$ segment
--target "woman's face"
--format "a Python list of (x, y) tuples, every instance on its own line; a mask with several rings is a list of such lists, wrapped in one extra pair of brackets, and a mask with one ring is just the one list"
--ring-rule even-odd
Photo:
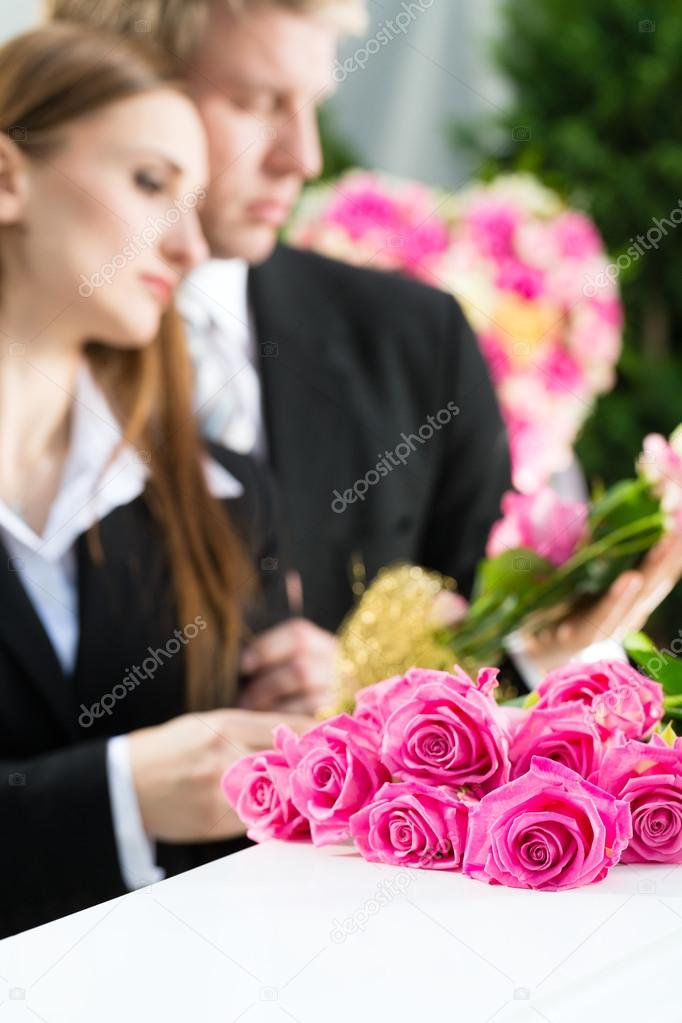
[(164, 88), (114, 103), (64, 128), (62, 145), (46, 158), (24, 160), (25, 187), (18, 233), (13, 234), (19, 257), (10, 261), (15, 269), (5, 282), (28, 286), (31, 302), (41, 304), (45, 317), (56, 317), (55, 333), (66, 330), (78, 343), (93, 339), (121, 347), (137, 347), (154, 339), (162, 316), (181, 277), (209, 256), (197, 215), (207, 180), (206, 144), (201, 123), (190, 100), (173, 90)]

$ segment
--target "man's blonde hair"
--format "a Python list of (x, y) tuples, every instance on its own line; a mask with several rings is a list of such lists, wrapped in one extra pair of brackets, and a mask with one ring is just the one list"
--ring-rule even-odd
[(367, 26), (366, 0), (44, 0), (44, 19), (76, 22), (148, 40), (162, 47), (167, 53), (181, 61), (187, 60), (200, 42), (206, 24), (209, 7), (219, 1), (236, 16), (261, 8), (279, 7), (296, 14), (323, 16), (345, 34), (361, 34)]

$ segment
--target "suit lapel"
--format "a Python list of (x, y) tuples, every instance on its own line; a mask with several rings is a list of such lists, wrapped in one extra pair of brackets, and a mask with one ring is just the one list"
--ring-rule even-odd
[(62, 728), (70, 735), (75, 734), (77, 729), (75, 702), (72, 688), (62, 669), (51, 642), (21, 581), (21, 569), (13, 565), (4, 546), (0, 542), (0, 555), (6, 568), (0, 575), (0, 635), (4, 644), (39, 692)]

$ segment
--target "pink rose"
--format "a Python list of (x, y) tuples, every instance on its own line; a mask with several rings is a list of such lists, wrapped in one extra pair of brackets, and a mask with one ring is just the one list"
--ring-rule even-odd
[(423, 672), (409, 699), (392, 712), (385, 725), (381, 750), (383, 763), (400, 779), (456, 788), (466, 786), (473, 796), (477, 796), (507, 781), (509, 776), (508, 738), (503, 717), (497, 706), (492, 692), (496, 684), (497, 669), (483, 669), (476, 684), (460, 669), (456, 668), (454, 674), (434, 671)]
[(638, 470), (657, 490), (661, 494), (671, 485), (677, 488), (682, 487), (682, 427), (678, 427), (668, 440), (659, 434), (650, 434), (644, 439), (642, 452), (638, 461)]
[(645, 438), (643, 451), (638, 461), (638, 471), (651, 484), (654, 491), (660, 499), (666, 522), (666, 527), (669, 531), (682, 535), (682, 424), (673, 433), (668, 441), (659, 434), (651, 434)]
[(381, 732), (386, 721), (399, 702), (413, 687), (409, 671), (406, 676), (395, 676), (364, 688), (357, 693), (353, 717), (374, 729), (377, 733)]
[(529, 772), (488, 794), (470, 811), (468, 836), (462, 869), (466, 875), (490, 884), (500, 884), (512, 887), (551, 890), (568, 889), (597, 882), (605, 877), (610, 867), (617, 863), (632, 834), (632, 823), (628, 804), (587, 781), (569, 768), (542, 757), (533, 757)]
[(559, 706), (572, 701), (586, 704), (590, 708), (603, 741), (610, 738), (619, 730), (627, 737), (638, 739), (649, 735), (663, 716), (663, 691), (661, 686), (626, 663), (616, 660), (587, 663), (574, 662), (562, 668), (549, 672), (537, 688), (539, 699), (536, 708)]
[(500, 704), (499, 709), (500, 713), (504, 721), (506, 730), (511, 743), (517, 732), (526, 721), (529, 715), (528, 709), (507, 704)]
[(457, 685), (474, 688), (481, 688), (486, 693), (491, 692), (497, 685), (497, 670), (488, 668), (481, 671), (475, 684), (459, 667), (455, 667), (453, 675), (433, 669), (417, 668), (409, 669), (404, 676), (397, 675), (364, 688), (356, 694), (356, 704), (353, 717), (380, 732), (393, 711), (407, 702), (420, 684), (431, 681), (441, 681), (454, 678), (458, 680)]
[(350, 826), (352, 835), (361, 854), (367, 861), (428, 869), (457, 870), (460, 866), (466, 840), (468, 815), (470, 803), (446, 789), (411, 782), (383, 785), (370, 803), (352, 817)]
[(517, 778), (528, 771), (534, 754), (562, 764), (587, 779), (598, 768), (603, 751), (603, 746), (598, 729), (587, 707), (582, 704), (567, 704), (556, 707), (533, 708), (519, 727), (515, 731), (510, 745), (511, 779)]
[(284, 747), (289, 730), (282, 727), (275, 730), (274, 739), (275, 749), (243, 757), (226, 772), (221, 781), (221, 787), (228, 801), (248, 828), (247, 834), (253, 841), (260, 842), (270, 839), (293, 840), (310, 838), (310, 829), (307, 821), (292, 804), (290, 784), (291, 766)]
[(613, 745), (606, 752), (600, 767), (592, 780), (607, 791), (629, 804), (632, 816), (633, 836), (622, 857), (623, 863), (653, 862), (682, 863), (682, 738), (677, 738), (672, 748), (656, 733), (648, 744), (633, 740)]
[(502, 499), (503, 518), (492, 527), (486, 552), (489, 559), (512, 549), (525, 548), (532, 550), (556, 566), (563, 564), (573, 556), (585, 535), (588, 509), (584, 502), (562, 500), (548, 487), (544, 487), (529, 495), (508, 492)]
[(377, 746), (378, 737), (364, 724), (344, 714), (323, 722), (303, 735), (290, 755), (295, 762), (290, 781), (292, 802), (309, 821), (313, 843), (319, 846), (345, 840), (349, 835), (349, 823), (351, 816), (369, 802), (381, 785), (390, 779), (389, 772), (380, 761)]

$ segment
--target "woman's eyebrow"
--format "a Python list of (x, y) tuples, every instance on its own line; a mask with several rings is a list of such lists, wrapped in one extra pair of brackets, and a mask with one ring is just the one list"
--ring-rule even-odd
[(126, 148), (127, 152), (139, 154), (141, 156), (153, 156), (160, 159), (167, 164), (174, 173), (179, 175), (183, 173), (183, 168), (167, 153), (162, 150), (155, 147), (143, 146), (131, 146)]

